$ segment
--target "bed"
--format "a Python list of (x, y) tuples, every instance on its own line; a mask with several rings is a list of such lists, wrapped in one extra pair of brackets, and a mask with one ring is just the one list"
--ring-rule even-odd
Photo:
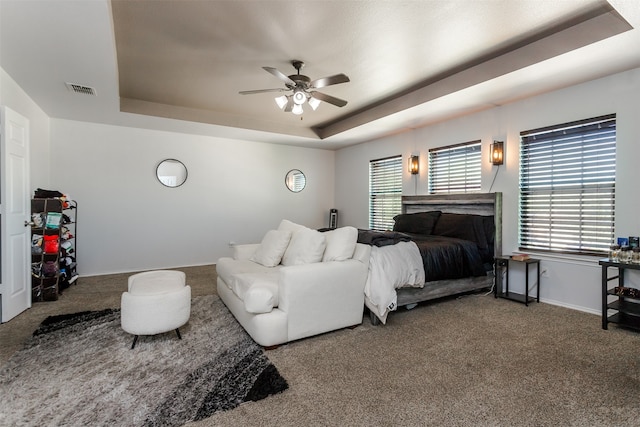
[[(359, 241), (373, 245), (369, 277), (365, 293), (365, 302), (373, 324), (385, 323), (387, 315), (399, 307), (408, 306), (425, 301), (489, 288), (494, 284), (493, 269), (494, 258), (502, 255), (502, 193), (476, 193), (472, 194), (407, 196), (402, 196), (402, 213), (396, 217), (394, 232), (361, 234)], [(415, 263), (422, 264), (419, 269)]]

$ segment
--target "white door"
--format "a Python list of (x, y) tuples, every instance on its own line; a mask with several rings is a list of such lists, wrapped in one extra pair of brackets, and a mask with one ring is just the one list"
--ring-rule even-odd
[(0, 210), (1, 280), (0, 287), (1, 309), (1, 321), (6, 322), (31, 306), (30, 243), (30, 229), (29, 148), (29, 123), (27, 119), (6, 107), (2, 107), (0, 113)]

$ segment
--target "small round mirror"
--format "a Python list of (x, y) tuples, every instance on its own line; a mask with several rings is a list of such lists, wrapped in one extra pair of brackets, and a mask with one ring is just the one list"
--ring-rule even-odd
[(165, 159), (157, 166), (156, 175), (159, 181), (164, 185), (168, 187), (179, 187), (187, 180), (187, 170), (184, 164), (178, 160), (172, 159)]
[(291, 191), (296, 193), (301, 191), (305, 188), (306, 184), (306, 178), (303, 172), (297, 169), (292, 169), (286, 174), (285, 181), (286, 187)]

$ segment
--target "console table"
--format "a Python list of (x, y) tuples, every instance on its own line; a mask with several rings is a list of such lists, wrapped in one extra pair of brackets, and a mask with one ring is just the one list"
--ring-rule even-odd
[[(613, 289), (609, 289), (608, 283), (617, 279), (617, 286), (624, 287), (625, 270), (640, 270), (640, 265), (627, 263), (614, 262), (608, 259), (604, 259), (599, 261), (602, 271), (602, 328), (606, 330), (608, 327), (608, 323), (615, 323), (621, 326), (633, 329), (640, 330), (640, 301), (639, 299), (617, 294)], [(617, 268), (618, 275), (610, 277), (608, 275), (608, 268)], [(615, 310), (615, 314), (609, 315), (607, 310)], [(609, 302), (609, 297), (615, 297), (615, 301)]]
[[(494, 289), (495, 298), (499, 297), (522, 303), (528, 306), (528, 303), (533, 301), (540, 302), (540, 259), (530, 258), (521, 261), (512, 259), (507, 256), (503, 257), (497, 257), (495, 260), (495, 268), (494, 275), (496, 282)], [(509, 292), (509, 263), (512, 262), (525, 263), (525, 295)], [(529, 297), (529, 266), (535, 264), (536, 268), (537, 281), (536, 282), (536, 297)], [(505, 268), (505, 287), (504, 292), (502, 286), (502, 275), (498, 273), (501, 268)]]

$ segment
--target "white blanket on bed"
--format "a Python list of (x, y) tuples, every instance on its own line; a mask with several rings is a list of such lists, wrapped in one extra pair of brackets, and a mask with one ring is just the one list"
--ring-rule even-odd
[(365, 287), (365, 298), (368, 308), (373, 311), (380, 320), (385, 324), (388, 312), (397, 309), (397, 298), (396, 289), (402, 287), (423, 287), (425, 282), (425, 274), (422, 259), (417, 245), (413, 242), (401, 242), (394, 245), (379, 247), (372, 245), (368, 276)]

